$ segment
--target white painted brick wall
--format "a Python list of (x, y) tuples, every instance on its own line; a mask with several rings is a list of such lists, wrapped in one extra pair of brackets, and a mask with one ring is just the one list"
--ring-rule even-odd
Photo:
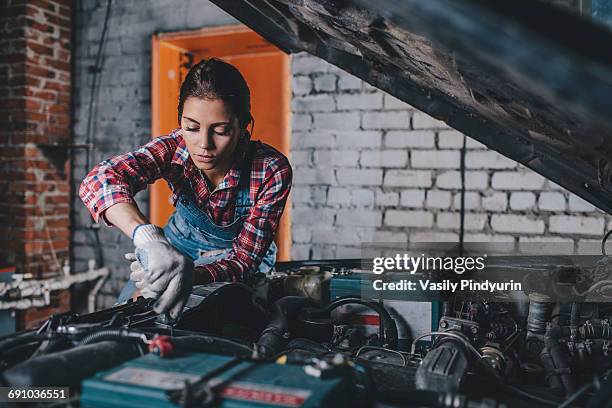
[(565, 211), (567, 204), (567, 199), (565, 195), (561, 193), (557, 192), (542, 192), (539, 197), (538, 204), (540, 210), (547, 211)]
[[(479, 193), (473, 192), (466, 192), (465, 195), (464, 206), (466, 210), (475, 210), (481, 208), (481, 197)], [(459, 210), (461, 207), (461, 194), (456, 192), (453, 196), (453, 208)]]
[(583, 216), (567, 216), (564, 215), (560, 216), (550, 216), (550, 228), (551, 232), (555, 232), (569, 234), (592, 235), (602, 235), (604, 232), (604, 220), (601, 218), (591, 218)]
[(292, 79), (292, 90), (295, 95), (305, 95), (310, 93), (312, 89), (313, 85), (312, 81), (309, 77), (305, 76), (294, 76)]
[(367, 131), (359, 130), (348, 132), (344, 131), (336, 132), (336, 146), (345, 150), (363, 148), (380, 148), (382, 141), (382, 135), (380, 131)]
[(407, 129), (410, 125), (410, 113), (402, 111), (389, 111), (387, 112), (367, 112), (363, 114), (362, 125), (363, 129)]
[(507, 194), (505, 193), (496, 192), (494, 193), (485, 195), (482, 200), (483, 209), (494, 212), (502, 212), (507, 210), (508, 204)]
[(405, 130), (401, 131), (387, 131), (385, 137), (385, 147), (390, 148), (433, 148), (435, 144), (435, 132), (430, 130), (410, 131)]
[(383, 175), (383, 170), (373, 169), (348, 169), (342, 168), (337, 170), (337, 174), (338, 182), (343, 185), (354, 185), (381, 186)]
[(315, 76), (314, 82), (314, 86), (315, 90), (321, 92), (321, 91), (334, 92), (336, 87), (337, 76), (332, 74), (327, 74), (323, 75)]
[(337, 215), (337, 225), (356, 226), (370, 226), (377, 227), (381, 225), (382, 218), (382, 214), (380, 211), (370, 210), (340, 210)]
[(292, 108), (294, 112), (317, 112), (334, 111), (336, 108), (336, 104), (332, 95), (328, 94), (318, 94), (320, 95), (315, 95), (295, 96), (292, 100)]
[(460, 155), (459, 151), (443, 150), (415, 150), (411, 152), (411, 164), (413, 168), (439, 169), (458, 168), (460, 164)]
[(535, 194), (530, 192), (513, 192), (510, 196), (510, 208), (514, 210), (518, 210), (519, 211), (531, 209), (535, 206)]
[(468, 151), (466, 154), (466, 168), (481, 169), (509, 169), (517, 167), (517, 163), (494, 151)]
[(387, 110), (394, 110), (398, 109), (411, 110), (413, 109), (409, 105), (402, 101), (388, 94), (384, 94), (384, 108)]
[(596, 211), (596, 207), (579, 197), (575, 195), (570, 195), (569, 200), (569, 210), (577, 212), (591, 212)]
[[(465, 185), (467, 190), (485, 190), (488, 186), (488, 181), (489, 177), (487, 173), (483, 171), (465, 171)], [(445, 171), (437, 175), (436, 182), (436, 187), (443, 189), (448, 189), (457, 190), (461, 188), (461, 173), (458, 171)]]
[(327, 201), (330, 206), (345, 205), (349, 203), (351, 199), (351, 190), (347, 188), (341, 187), (330, 187), (328, 193), (327, 197)]
[(408, 207), (418, 208), (422, 208), (424, 204), (425, 198), (425, 190), (401, 190), (400, 202), (401, 206)]
[(432, 184), (432, 172), (423, 170), (388, 170), (385, 175), (384, 180), (384, 186), (414, 187), (430, 187)]
[(452, 196), (450, 192), (446, 191), (434, 190), (428, 190), (426, 196), (426, 200), (425, 204), (427, 208), (438, 209), (449, 209), (451, 205), (451, 200)]
[[(343, 150), (326, 150), (318, 149), (314, 151), (314, 166), (323, 168), (324, 167), (354, 167), (357, 163), (360, 155), (359, 151)], [(296, 165), (294, 161), (292, 164)]]
[(408, 152), (405, 150), (375, 150), (371, 151), (362, 151), (361, 155), (360, 164), (365, 167), (379, 167), (390, 168), (405, 167), (408, 162)]
[[(438, 133), (438, 147), (441, 149), (458, 149), (462, 148), (463, 144), (464, 135), (458, 131), (453, 129), (451, 130), (440, 130)], [(466, 142), (466, 148), (467, 146), (467, 140)]]
[(433, 213), (426, 211), (409, 211), (387, 210), (385, 213), (384, 224), (388, 226), (407, 227), (414, 227), (429, 228), (433, 227)]
[(525, 172), (519, 173), (515, 172), (503, 171), (494, 174), (491, 181), (493, 189), (500, 190), (541, 190), (544, 184), (545, 179), (537, 173), (529, 172), (530, 173)]
[(495, 214), (491, 216), (491, 225), (494, 231), (510, 233), (542, 234), (545, 229), (545, 224), (543, 220), (531, 218), (526, 216), (509, 214)]
[(348, 130), (357, 130), (360, 126), (360, 120), (359, 113), (355, 112), (335, 112), (333, 113), (313, 113), (312, 115), (314, 123), (314, 129)]
[[(293, 238), (292, 256), (318, 258), (360, 256), (360, 244), (364, 242), (458, 241), (461, 181), (459, 167), (464, 135), (401, 101), (314, 57), (300, 54), (293, 58), (292, 145), (292, 161), (294, 172), (294, 185), (291, 198)], [(465, 241), (470, 242), (504, 242), (513, 247), (528, 249), (537, 245), (565, 245), (592, 251), (610, 218), (554, 183), (468, 137), (466, 141), (465, 206)]]
[(372, 207), (374, 205), (375, 197), (375, 193), (373, 189), (356, 189), (352, 191), (351, 198), (351, 204), (358, 206)]
[[(439, 212), (436, 221), (438, 227), (442, 229), (449, 229), (458, 230), (460, 227), (460, 212)], [(487, 221), (487, 215), (483, 213), (465, 213), (464, 222), (464, 226), (465, 230), (473, 230), (480, 231), (484, 228)]]
[(373, 93), (371, 94), (346, 94), (337, 96), (337, 104), (338, 110), (380, 110), (383, 106), (383, 93)]
[(414, 129), (426, 129), (445, 128), (449, 128), (445, 123), (430, 116), (422, 112), (418, 111), (413, 114), (412, 120), (412, 125)]
[(380, 189), (376, 189), (376, 194), (375, 201), (376, 205), (383, 207), (389, 207), (398, 205), (399, 201), (399, 192), (390, 191), (388, 192)]

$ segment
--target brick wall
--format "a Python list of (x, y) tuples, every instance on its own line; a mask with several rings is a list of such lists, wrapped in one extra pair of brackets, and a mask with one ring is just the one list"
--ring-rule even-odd
[[(54, 276), (69, 258), (70, 216), (69, 150), (65, 147), (54, 147), (71, 144), (70, 109), (71, 93), (71, 0), (5, 0), (0, 3), (0, 189), (2, 196), (0, 203), (0, 265), (16, 265), (18, 273), (30, 273), (37, 277)], [(27, 328), (35, 326), (51, 314), (67, 311), (70, 306), (69, 291), (53, 292), (51, 306), (24, 311), (18, 318), (18, 328)]]
[[(463, 142), (462, 134), (408, 105), (317, 58), (300, 53), (293, 60), (293, 123), (292, 158), (294, 174), (292, 231), (293, 239), (292, 256), (297, 259), (359, 257), (361, 242), (407, 242), (458, 241), (460, 200), (460, 152)], [(565, 242), (581, 252), (599, 253), (599, 241), (610, 218), (583, 200), (532, 171), (468, 138), (466, 155), (465, 240), (474, 242), (507, 241), (528, 245), (532, 242)]]
[(62, 0), (50, 1), (5, 0), (0, 7), (0, 142), (0, 189), (3, 195), (0, 205), (0, 264), (16, 264), (19, 272), (33, 273), (38, 276), (52, 274), (58, 269), (55, 257), (61, 262), (69, 258), (69, 182), (68, 149), (45, 147), (54, 144), (67, 144), (71, 143), (70, 118), (70, 90), (71, 2)]

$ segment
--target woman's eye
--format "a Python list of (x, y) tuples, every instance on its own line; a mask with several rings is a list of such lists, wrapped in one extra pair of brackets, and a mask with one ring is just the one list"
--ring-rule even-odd
[(185, 130), (191, 132), (197, 131), (200, 129), (198, 128), (185, 128)]
[(219, 135), (229, 135), (231, 132), (231, 128), (227, 126), (222, 126), (214, 128), (214, 132)]

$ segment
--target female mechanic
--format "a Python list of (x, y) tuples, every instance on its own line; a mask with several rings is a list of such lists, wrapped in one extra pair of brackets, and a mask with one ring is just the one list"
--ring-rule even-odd
[[(250, 110), (250, 91), (244, 78), (235, 67), (219, 59), (211, 58), (192, 67), (181, 86), (178, 107), (179, 127), (168, 135), (156, 138), (134, 151), (113, 157), (100, 163), (85, 177), (78, 193), (97, 223), (100, 218), (109, 226), (115, 226), (132, 239), (136, 255), (125, 254), (132, 261), (130, 279), (119, 296), (118, 302), (123, 302), (136, 295), (158, 298), (154, 309), (159, 313), (168, 312), (172, 319), (179, 316), (192, 285), (221, 281), (246, 281), (255, 271), (266, 272), (273, 267), (276, 257), (276, 247), (273, 241), (291, 186), (292, 170), (287, 158), (269, 145), (250, 139), (254, 123)], [(171, 199), (176, 209), (163, 229), (150, 223), (137, 207), (133, 196), (159, 178), (165, 178), (172, 191)]]

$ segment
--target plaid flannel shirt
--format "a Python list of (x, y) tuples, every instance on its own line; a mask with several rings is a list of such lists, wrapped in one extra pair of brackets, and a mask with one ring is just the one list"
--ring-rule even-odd
[[(96, 222), (101, 218), (108, 225), (103, 215), (105, 210), (117, 203), (135, 203), (134, 195), (159, 178), (165, 179), (172, 190), (171, 203), (176, 203), (185, 182), (191, 179), (197, 206), (206, 212), (216, 225), (226, 225), (234, 219), (236, 196), (240, 173), (240, 160), (231, 168), (214, 191), (210, 192), (206, 182), (191, 159), (179, 128), (167, 136), (158, 137), (136, 150), (107, 159), (94, 167), (81, 184), (79, 194)], [(247, 143), (256, 144), (251, 167), (250, 200), (254, 205), (246, 219), (242, 230), (233, 242), (229, 257), (201, 267), (210, 273), (214, 281), (242, 281), (257, 269), (274, 238), (291, 187), (292, 170), (287, 158), (272, 147), (257, 141), (246, 141), (239, 145), (239, 152), (245, 153)]]

